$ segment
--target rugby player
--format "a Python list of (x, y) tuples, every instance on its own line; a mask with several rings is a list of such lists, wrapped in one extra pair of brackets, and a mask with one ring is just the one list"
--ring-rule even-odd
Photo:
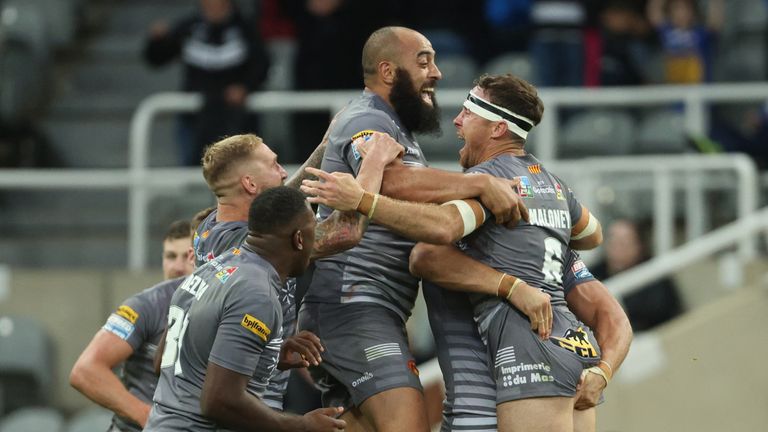
[[(229, 137), (212, 144), (206, 151), (202, 161), (203, 175), (210, 189), (216, 196), (217, 206), (195, 230), (194, 239), (195, 263), (199, 267), (225, 251), (241, 245), (248, 233), (248, 211), (250, 204), (263, 190), (283, 184), (288, 174), (278, 162), (277, 157), (257, 135), (246, 134)], [(321, 346), (318, 337), (306, 330), (294, 335), (296, 327), (295, 278), (289, 278), (280, 293), (280, 299), (283, 306), (283, 326), (285, 342), (290, 350), (305, 356), (305, 366), (319, 363)], [(355, 236), (347, 234), (358, 227), (333, 217), (319, 225), (316, 245), (312, 257), (333, 253), (351, 247)], [(376, 138), (368, 141), (371, 156), (362, 173), (375, 169), (378, 174), (368, 179), (368, 186), (377, 189), (380, 183), (382, 167), (397, 156), (403, 147), (389, 141), (378, 146)], [(269, 385), (262, 396), (265, 403), (275, 409), (282, 410), (284, 396), (289, 378), (290, 370), (282, 370), (271, 377)], [(286, 182), (297, 188), (300, 180), (305, 175), (302, 169)], [(317, 149), (304, 165), (318, 164), (323, 152)], [(317, 148), (324, 149), (328, 141), (325, 137)]]
[[(408, 349), (405, 322), (412, 309), (419, 281), (408, 272), (408, 258), (414, 242), (396, 234), (382, 225), (368, 225), (365, 216), (353, 213), (347, 215), (358, 227), (359, 245), (346, 252), (316, 261), (313, 279), (299, 312), (299, 328), (309, 330), (318, 335), (326, 348), (321, 365), (310, 369), (323, 391), (323, 406), (344, 406), (350, 408), (344, 416), (349, 426), (347, 430), (400, 431), (429, 431), (423, 395), (414, 360)], [(402, 160), (387, 168), (381, 189), (413, 189), (426, 196), (423, 200), (440, 202), (477, 196), (500, 222), (515, 224), (521, 217), (518, 198), (512, 188), (516, 182), (487, 175), (469, 176), (424, 168), (427, 162), (412, 134), (433, 132), (439, 128), (439, 117), (434, 91), (441, 74), (435, 62), (435, 53), (429, 41), (418, 32), (403, 27), (385, 27), (374, 32), (365, 43), (362, 55), (365, 89), (336, 116), (328, 132), (328, 145), (322, 163), (323, 171), (354, 174), (360, 180), (362, 166), (368, 161), (354, 143), (361, 137), (380, 138), (380, 134), (388, 134), (406, 149)], [(332, 210), (321, 205), (317, 220), (326, 221)], [(418, 185), (412, 188), (401, 186), (404, 180), (418, 176)]]
[(303, 195), (295, 189), (281, 186), (264, 191), (252, 201), (249, 212), (247, 237), (243, 245), (218, 256), (186, 278), (172, 298), (169, 313), (169, 324), (162, 360), (162, 370), (151, 413), (144, 431), (213, 431), (224, 428), (247, 431), (333, 431), (344, 428), (345, 422), (334, 418), (342, 411), (337, 408), (323, 408), (301, 416), (283, 414), (266, 406), (259, 396), (264, 392), (271, 374), (283, 359), (281, 355), (282, 333), (282, 309), (279, 293), (287, 278), (298, 276), (306, 270), (314, 243), (315, 222), (312, 212)]
[[(171, 224), (163, 239), (163, 272), (165, 281), (126, 299), (108, 319), (81, 354), (72, 369), (69, 379), (72, 386), (93, 401), (115, 413), (110, 426), (110, 431), (136, 432), (142, 429), (149, 413), (157, 381), (153, 366), (153, 360), (159, 342), (164, 332), (168, 308), (172, 294), (193, 268), (191, 248), (191, 230), (189, 221), (177, 221)], [(112, 370), (122, 364), (122, 377)]]
[[(473, 283), (472, 291), (483, 294), (471, 296), (480, 335), (488, 346), (497, 387), (496, 395), (499, 430), (573, 430), (574, 397), (583, 369), (610, 375), (609, 366), (599, 362), (599, 351), (589, 328), (577, 320), (566, 307), (562, 287), (563, 267), (566, 248), (585, 249), (597, 246), (602, 240), (600, 224), (577, 200), (562, 181), (545, 170), (535, 158), (523, 149), (527, 132), (540, 121), (544, 106), (531, 85), (513, 76), (482, 76), (470, 93), (454, 125), (466, 143), (460, 153), (462, 166), (468, 171), (519, 179), (518, 194), (533, 207), (530, 211), (530, 221), (512, 230), (493, 224), (484, 224), (487, 214), (475, 200), (452, 201), (442, 208), (398, 201), (362, 190), (349, 175), (310, 170), (324, 181), (305, 181), (304, 192), (319, 196), (309, 200), (341, 210), (355, 209), (377, 223), (388, 227), (409, 238), (436, 243), (449, 243), (467, 235), (480, 226), (479, 232), (466, 239), (467, 254), (505, 273), (490, 288)], [(546, 293), (536, 293), (528, 281)], [(346, 185), (346, 196), (338, 188)], [(551, 330), (556, 336), (548, 340)], [(518, 307), (511, 307), (504, 299)]]

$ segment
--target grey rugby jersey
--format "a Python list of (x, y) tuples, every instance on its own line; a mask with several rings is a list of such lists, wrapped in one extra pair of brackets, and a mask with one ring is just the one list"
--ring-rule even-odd
[[(428, 281), (423, 281), (423, 289), (430, 326), (436, 342), (436, 352), (445, 383), (446, 396), (443, 405), (443, 419), (442, 432), (470, 431), (475, 432), (496, 432), (496, 384), (489, 370), (487, 349), (480, 337), (473, 316), (473, 311), (468, 294), (444, 289)], [(568, 249), (563, 284), (565, 295), (580, 284), (595, 280), (576, 252)]]
[(172, 298), (168, 316), (168, 331), (162, 361), (162, 371), (154, 399), (155, 405), (145, 430), (150, 431), (180, 430), (195, 431), (213, 431), (218, 427), (201, 414), (200, 399), (208, 363), (211, 362), (238, 373), (251, 376), (248, 386), (248, 392), (260, 397), (277, 365), (282, 338), (282, 315), (279, 294), (282, 284), (274, 268), (246, 245), (219, 256), (197, 270), (181, 284)]
[[(491, 219), (462, 242), (468, 255), (496, 269), (520, 278), (532, 286), (544, 289), (551, 297), (552, 305), (565, 305), (563, 286), (563, 269), (572, 226), (580, 219), (582, 211), (581, 206), (567, 186), (559, 179), (544, 169), (534, 155), (516, 156), (504, 154), (469, 169), (469, 173), (485, 173), (498, 177), (511, 179), (517, 177), (522, 179), (517, 192), (529, 210), (530, 224), (523, 221), (512, 230), (496, 224)], [(485, 327), (485, 320), (490, 318), (502, 301), (497, 297), (472, 295), (476, 314), (481, 330)]]
[[(193, 238), (196, 266), (201, 266), (227, 250), (241, 246), (248, 233), (247, 221), (220, 222), (216, 220), (217, 210), (213, 210), (200, 224), (196, 230)], [(291, 336), (295, 333), (297, 316), (295, 297), (296, 285), (296, 278), (290, 278), (280, 290), (280, 298), (283, 314), (283, 327), (285, 336)], [(276, 370), (270, 381), (268, 386), (262, 398), (267, 405), (274, 409), (283, 410), (283, 401), (287, 388), (290, 375), (290, 370), (282, 371)]]
[[(158, 344), (165, 330), (168, 310), (172, 295), (185, 278), (181, 277), (162, 282), (135, 295), (128, 298), (112, 313), (103, 327), (104, 330), (113, 334), (126, 341), (134, 351), (123, 365), (121, 379), (128, 391), (139, 399), (151, 405), (158, 379), (155, 373), (153, 363)], [(141, 427), (130, 420), (115, 415), (112, 420), (113, 424), (123, 431), (141, 431)]]
[[(379, 304), (394, 311), (404, 320), (409, 316), (415, 300), (418, 288), (418, 279), (409, 274), (408, 265), (409, 254), (415, 243), (375, 223), (371, 223), (358, 246), (347, 251), (315, 262), (316, 268), (305, 301), (334, 303), (367, 302)], [(363, 160), (351, 144), (354, 139), (371, 131), (385, 132), (406, 148), (403, 161), (407, 165), (426, 166), (426, 161), (417, 142), (401, 123), (393, 109), (378, 96), (371, 92), (366, 91), (354, 100), (337, 116), (330, 130), (329, 141), (321, 167), (324, 171), (358, 174)], [(323, 221), (333, 210), (324, 206), (320, 206), (317, 216), (318, 221)]]

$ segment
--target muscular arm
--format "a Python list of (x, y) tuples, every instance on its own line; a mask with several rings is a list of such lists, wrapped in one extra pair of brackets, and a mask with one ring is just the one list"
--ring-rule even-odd
[(573, 226), (571, 234), (571, 239), (569, 243), (569, 247), (574, 250), (588, 250), (593, 249), (603, 243), (602, 227), (599, 221), (586, 207), (582, 205), (581, 217)]
[(543, 338), (548, 338), (551, 331), (552, 315), (550, 296), (522, 281), (516, 288), (512, 288), (515, 277), (510, 278), (503, 273), (468, 256), (452, 245), (441, 246), (418, 243), (412, 251), (409, 263), (410, 272), (414, 275), (423, 279), (431, 281), (444, 288), (452, 290), (496, 296), (512, 290), (506, 299), (531, 320), (531, 328)]
[(316, 410), (303, 417), (279, 412), (268, 407), (257, 397), (247, 392), (246, 388), (250, 377), (230, 370), (209, 362), (201, 395), (200, 404), (202, 414), (223, 427), (245, 431), (281, 431), (332, 430), (345, 428), (345, 423), (327, 416), (334, 412), (334, 408), (322, 410), (327, 415), (318, 415)]
[(92, 340), (82, 353), (74, 365), (69, 378), (70, 384), (81, 393), (96, 403), (114, 412), (118, 415), (131, 420), (143, 427), (146, 422), (151, 407), (130, 393), (112, 370), (116, 366), (129, 358), (133, 351), (132, 347), (126, 342), (117, 336), (105, 330), (99, 330)]
[[(336, 210), (323, 221), (317, 224), (315, 232), (315, 243), (311, 258), (315, 259), (335, 254), (356, 246), (360, 241), (368, 225), (368, 219), (355, 211), (344, 212)], [(395, 157), (402, 147), (389, 137), (382, 134), (371, 138), (375, 143), (368, 154), (363, 160), (357, 178), (360, 187), (367, 191), (377, 193), (381, 188), (384, 169)], [(306, 170), (305, 176), (311, 176), (311, 170)]]
[(452, 172), (426, 167), (407, 166), (401, 163), (394, 163), (386, 167), (381, 194), (400, 200), (440, 204), (455, 199), (473, 198), (480, 196), (487, 185), (489, 175), (483, 174), (466, 175), (462, 173)]
[(327, 131), (321, 142), (303, 164), (299, 168), (285, 183), (286, 186), (297, 189), (301, 186), (303, 180), (312, 177), (304, 169), (308, 167), (319, 168), (323, 159), (328, 142), (328, 133)]
[(565, 297), (569, 308), (577, 318), (592, 328), (601, 350), (602, 359), (608, 362), (612, 368), (613, 374), (617, 371), (627, 355), (633, 335), (632, 329), (626, 314), (620, 305), (603, 284), (596, 280), (579, 284)]

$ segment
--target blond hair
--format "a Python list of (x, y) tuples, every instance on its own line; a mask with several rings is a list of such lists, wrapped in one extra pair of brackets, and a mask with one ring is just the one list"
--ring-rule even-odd
[(243, 134), (228, 137), (214, 143), (207, 148), (202, 159), (203, 175), (209, 187), (214, 193), (218, 197), (222, 196), (225, 189), (233, 183), (229, 177), (236, 171), (236, 167), (241, 163), (249, 159), (263, 142), (261, 138), (253, 134)]

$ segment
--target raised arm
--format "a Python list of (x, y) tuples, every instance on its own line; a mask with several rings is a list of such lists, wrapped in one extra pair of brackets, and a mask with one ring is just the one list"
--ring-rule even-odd
[[(356, 246), (361, 239), (368, 225), (368, 219), (355, 211), (342, 211), (336, 210), (329, 217), (317, 224), (315, 232), (315, 243), (311, 258), (315, 259), (335, 254)], [(378, 192), (381, 186), (384, 168), (391, 162), (402, 155), (404, 148), (388, 135), (381, 133), (375, 133), (368, 139), (372, 144), (369, 148), (368, 154), (363, 160), (357, 179), (361, 188), (374, 192)], [(312, 175), (320, 169), (313, 171), (314, 168), (308, 168), (305, 175)]]
[(531, 320), (531, 328), (543, 338), (548, 338), (551, 332), (552, 320), (552, 312), (549, 295), (529, 285), (520, 279), (496, 270), (471, 258), (452, 245), (443, 246), (420, 243), (413, 248), (410, 258), (410, 270), (413, 275), (433, 282), (446, 289), (503, 297)]
[(601, 282), (596, 280), (592, 280), (578, 285), (567, 294), (566, 299), (569, 309), (583, 322), (593, 330), (601, 351), (601, 365), (608, 370), (606, 380), (592, 374), (587, 374), (579, 392), (575, 407), (577, 409), (586, 409), (596, 405), (602, 392), (611, 376), (616, 373), (627, 355), (633, 336), (632, 328), (626, 314), (618, 302)]
[(133, 352), (131, 345), (119, 337), (102, 329), (94, 337), (82, 353), (74, 365), (69, 378), (70, 385), (94, 402), (112, 411), (118, 415), (128, 419), (143, 427), (148, 417), (151, 407), (128, 391), (112, 369), (129, 358)]

